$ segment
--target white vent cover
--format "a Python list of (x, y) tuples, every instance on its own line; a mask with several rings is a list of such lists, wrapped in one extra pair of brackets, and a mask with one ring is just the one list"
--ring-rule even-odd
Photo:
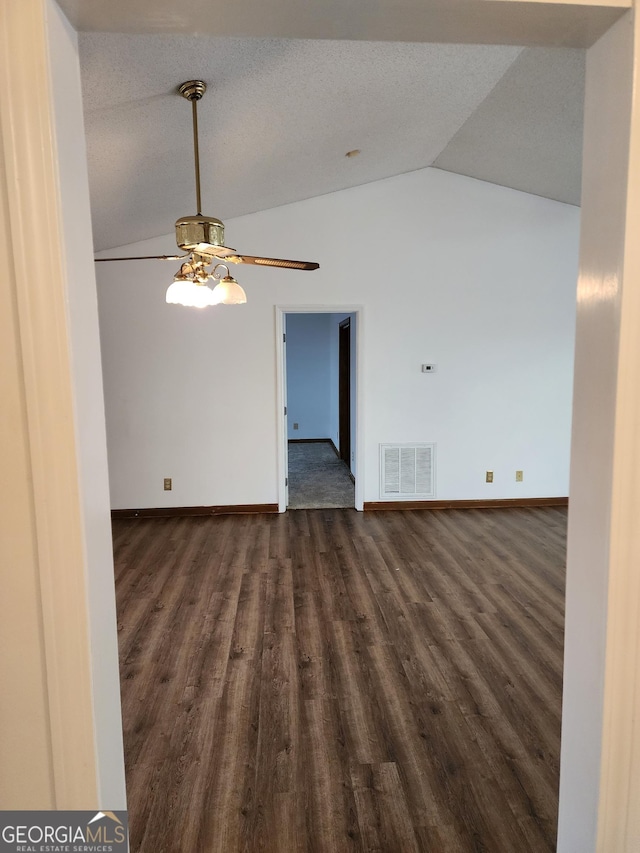
[(423, 444), (380, 444), (380, 498), (390, 500), (435, 497), (435, 443), (425, 443)]

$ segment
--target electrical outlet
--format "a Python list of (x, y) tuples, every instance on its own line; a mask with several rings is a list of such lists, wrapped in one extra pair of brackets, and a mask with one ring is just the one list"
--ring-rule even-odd
[(493, 483), (493, 478), (494, 476), (493, 471), (486, 471), (486, 483)]
[(294, 430), (298, 430), (299, 428), (299, 424), (296, 422), (293, 423), (293, 428)]
[(172, 479), (170, 478), (164, 478), (164, 490), (172, 490)]
[(354, 462), (355, 460), (355, 452), (352, 452), (351, 455), (351, 461)]
[(515, 474), (515, 478), (516, 482), (523, 482), (523, 471), (521, 470), (516, 470)]

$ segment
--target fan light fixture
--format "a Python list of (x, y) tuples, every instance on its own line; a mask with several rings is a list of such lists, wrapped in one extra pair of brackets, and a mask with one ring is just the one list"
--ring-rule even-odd
[[(247, 301), (245, 291), (229, 273), (228, 267), (224, 264), (217, 264), (212, 273), (212, 277), (218, 279), (218, 283), (212, 291), (213, 304), (223, 304), (228, 305), (245, 304)], [(216, 271), (223, 267), (226, 271), (226, 275), (222, 278)]]
[[(201, 308), (211, 305), (224, 304), (228, 305), (243, 304), (247, 302), (245, 291), (231, 275), (226, 264), (218, 263), (210, 273), (206, 269), (208, 259), (199, 259), (195, 253), (193, 259), (183, 264), (168, 289), (166, 295), (166, 302), (170, 304), (180, 304), (184, 306)], [(210, 278), (218, 282), (213, 289), (206, 284)]]
[(196, 307), (200, 308), (215, 304), (213, 300), (213, 291), (207, 285), (188, 280), (176, 279), (168, 288), (166, 295), (166, 302), (170, 304), (179, 304), (189, 307)]

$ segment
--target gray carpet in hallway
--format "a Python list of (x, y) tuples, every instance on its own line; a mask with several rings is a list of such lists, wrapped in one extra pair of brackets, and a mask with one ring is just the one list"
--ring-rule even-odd
[(349, 470), (345, 463), (339, 459), (329, 442), (297, 442), (288, 444), (289, 472), (289, 509), (338, 508), (354, 507), (354, 484), (351, 479)]

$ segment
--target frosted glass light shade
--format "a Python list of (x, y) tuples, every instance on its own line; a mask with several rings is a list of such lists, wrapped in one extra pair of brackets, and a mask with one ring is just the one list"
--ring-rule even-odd
[(227, 276), (220, 280), (213, 290), (213, 294), (214, 304), (224, 304), (228, 305), (237, 304), (245, 304), (247, 300), (245, 292), (241, 286), (231, 276)]
[(200, 308), (215, 304), (214, 298), (214, 292), (206, 285), (197, 283), (190, 280), (183, 280), (177, 279), (169, 287), (166, 294), (166, 302), (172, 304), (180, 304), (189, 307), (195, 307)]

